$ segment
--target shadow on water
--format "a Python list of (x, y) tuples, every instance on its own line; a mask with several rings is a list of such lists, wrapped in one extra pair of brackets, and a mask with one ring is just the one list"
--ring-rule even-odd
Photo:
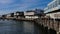
[(34, 34), (45, 34), (45, 33), (42, 26), (36, 23), (34, 23), (34, 32), (35, 30)]

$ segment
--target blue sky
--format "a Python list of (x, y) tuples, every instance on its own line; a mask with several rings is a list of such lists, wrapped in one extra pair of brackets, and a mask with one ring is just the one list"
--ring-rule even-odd
[(34, 9), (39, 8), (40, 9), (44, 9), (46, 7), (48, 3), (52, 1), (53, 0), (0, 0), (0, 15), (9, 13), (18, 11), (22, 11)]

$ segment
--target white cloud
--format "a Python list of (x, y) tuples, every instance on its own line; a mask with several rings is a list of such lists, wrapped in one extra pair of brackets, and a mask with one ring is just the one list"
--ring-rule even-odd
[(39, 0), (20, 0), (24, 3), (32, 3), (33, 4), (38, 3)]
[(0, 0), (0, 4), (9, 4), (15, 2), (12, 0)]
[(24, 2), (37, 2), (39, 0), (21, 0)]
[[(15, 12), (15, 11), (20, 11), (21, 10), (21, 11), (24, 11), (24, 10), (31, 10), (31, 9), (35, 9), (35, 8), (42, 8), (42, 5), (40, 5), (46, 3), (46, 2), (42, 2), (42, 0), (40, 1), (40, 0), (0, 0), (0, 11), (1, 13), (0, 14), (2, 13), (4, 14), (5, 13), (13, 12), (14, 11)], [(17, 2), (17, 1), (19, 1)], [(4, 4), (2, 5), (2, 4)], [(11, 4), (12, 3), (12, 4)], [(4, 12), (4, 13), (3, 13)]]

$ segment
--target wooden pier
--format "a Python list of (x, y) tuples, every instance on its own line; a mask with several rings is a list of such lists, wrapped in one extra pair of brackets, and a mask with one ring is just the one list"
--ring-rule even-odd
[[(43, 27), (47, 27), (48, 30), (51, 30), (52, 29), (56, 34), (60, 34), (60, 19), (51, 19), (51, 18), (39, 18), (39, 19), (36, 19), (36, 23), (40, 24), (42, 26), (43, 25)], [(50, 31), (50, 34), (53, 34), (53, 33), (51, 33), (52, 31)], [(49, 34), (49, 33), (48, 33)]]
[[(15, 20), (24, 21), (35, 21), (33, 22), (37, 23), (45, 28), (47, 27), (47, 29), (49, 33), (47, 34), (51, 33), (49, 34), (53, 34), (50, 32), (55, 32), (56, 34), (60, 34), (60, 19), (55, 19), (47, 18), (43, 18), (33, 19), (29, 18), (31, 19), (25, 18), (14, 18)], [(12, 18), (5, 18), (8, 19), (14, 19)]]

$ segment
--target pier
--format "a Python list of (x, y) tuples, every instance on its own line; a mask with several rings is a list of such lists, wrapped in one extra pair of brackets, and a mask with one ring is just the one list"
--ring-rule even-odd
[[(36, 22), (37, 23), (43, 27), (47, 33), (48, 34), (60, 34), (60, 20), (58, 19), (54, 19), (56, 20), (49, 18), (40, 18), (35, 20)], [(47, 28), (47, 32), (46, 30)]]
[[(21, 21), (33, 21), (33, 23), (35, 23), (41, 27), (42, 31), (42, 32), (46, 32), (46, 34), (60, 34), (60, 19), (54, 19), (48, 16), (48, 18), (42, 11), (41, 15), (40, 12), (38, 16), (38, 13), (37, 15), (35, 11), (29, 11), (25, 12), (20, 12), (12, 13), (5, 15), (2, 16), (2, 19), (14, 20)], [(45, 16), (46, 16), (46, 17), (45, 18)]]
[[(47, 17), (41, 17), (36, 19), (32, 19), (32, 18), (15, 18), (15, 20), (18, 20), (18, 21), (33, 21), (34, 23), (36, 23), (42, 27), (42, 29), (45, 29), (43, 31), (46, 32), (46, 34), (53, 34), (54, 33), (54, 34), (59, 34), (60, 33), (60, 19), (52, 19)], [(12, 19), (12, 18), (6, 18), (6, 19)], [(14, 19), (13, 20), (14, 20)]]
[(60, 0), (24, 0), (26, 1), (22, 0), (0, 0), (0, 6), (1, 4), (0, 9), (0, 34), (60, 34)]

